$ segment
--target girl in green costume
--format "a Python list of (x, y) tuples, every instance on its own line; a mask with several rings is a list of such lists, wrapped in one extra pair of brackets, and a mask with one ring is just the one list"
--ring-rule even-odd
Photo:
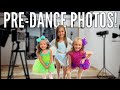
[(47, 74), (49, 74), (49, 79), (53, 79), (52, 71), (53, 73), (55, 71), (55, 67), (53, 61), (53, 57), (52, 52), (49, 48), (49, 43), (48, 39), (45, 38), (45, 36), (41, 36), (41, 37), (37, 39), (37, 41), (39, 44), (37, 46), (37, 51), (36, 52), (38, 59), (35, 60), (32, 70), (34, 74), (42, 74), (43, 79), (46, 79)]

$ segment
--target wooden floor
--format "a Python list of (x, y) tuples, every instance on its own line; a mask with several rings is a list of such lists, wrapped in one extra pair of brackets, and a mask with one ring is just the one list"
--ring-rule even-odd
[[(91, 66), (92, 67), (88, 70), (83, 72), (82, 80), (83, 79), (100, 79), (96, 77), (98, 76), (97, 75), (99, 72), (100, 71), (95, 68)], [(24, 75), (24, 74), (22, 66), (17, 66), (19, 67), (15, 67), (13, 77), (13, 79), (26, 79)], [(8, 66), (1, 66), (1, 79), (7, 79), (8, 70)], [(32, 74), (32, 65), (28, 65), (29, 71), (30, 79), (41, 79), (42, 77), (40, 75), (36, 75)], [(71, 79), (76, 79), (77, 71), (78, 70), (73, 70), (75, 71), (72, 71), (71, 77), (73, 78)], [(54, 79), (57, 79), (57, 73), (56, 71), (53, 75)], [(62, 69), (60, 74), (61, 76), (61, 80), (62, 78), (62, 74), (63, 76)]]

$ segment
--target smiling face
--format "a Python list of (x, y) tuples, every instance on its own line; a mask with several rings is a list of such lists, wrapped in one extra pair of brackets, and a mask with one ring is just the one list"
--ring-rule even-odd
[(82, 47), (82, 41), (80, 40), (75, 40), (73, 44), (73, 47), (75, 51), (80, 51)]
[(63, 25), (59, 25), (56, 29), (56, 40), (55, 45), (58, 49), (58, 43), (60, 40), (64, 40), (64, 42), (67, 48), (67, 40), (65, 27)]
[(60, 27), (62, 28), (59, 28), (58, 33), (58, 37), (60, 38), (64, 38), (65, 34), (65, 32), (64, 28)]
[(43, 51), (44, 50), (47, 48), (47, 44), (46, 40), (41, 40), (40, 43), (40, 47)]

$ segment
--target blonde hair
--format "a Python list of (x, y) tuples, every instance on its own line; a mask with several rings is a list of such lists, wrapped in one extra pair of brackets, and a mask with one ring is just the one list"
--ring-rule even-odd
[[(71, 51), (74, 51), (74, 43), (79, 40), (82, 42), (82, 39), (80, 37), (76, 37), (73, 42), (72, 45)], [(84, 51), (84, 45), (82, 45), (82, 47), (80, 51)]]
[(58, 31), (60, 28), (63, 28), (65, 32), (64, 38), (64, 42), (67, 48), (68, 43), (67, 42), (66, 31), (64, 26), (63, 25), (59, 25), (56, 29), (56, 39), (55, 44), (58, 49), (58, 44), (59, 40)]

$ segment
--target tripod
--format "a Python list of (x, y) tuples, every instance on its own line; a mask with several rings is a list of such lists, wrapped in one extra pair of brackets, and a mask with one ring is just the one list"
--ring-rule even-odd
[[(106, 38), (106, 35), (101, 36), (103, 37), (103, 67), (97, 75), (98, 78), (112, 78), (112, 77), (115, 78), (114, 75), (106, 68), (106, 64), (105, 64), (105, 38)], [(108, 75), (108, 73), (112, 75)], [(102, 75), (100, 75), (101, 73)], [(107, 72), (109, 72), (107, 73)]]
[[(25, 60), (25, 66), (23, 60), (21, 52), (22, 53), (23, 51), (25, 57), (25, 55), (25, 50), (20, 50), (20, 44), (19, 46), (20, 42), (16, 41), (17, 45), (16, 49), (14, 50), (13, 51), (14, 43), (13, 41), (12, 47), (10, 60), (9, 67), (8, 74), (7, 78), (10, 79), (13, 77), (13, 73), (15, 65), (18, 52), (19, 52), (22, 64), (24, 72), (24, 74), (27, 80), (28, 78), (29, 80), (29, 73), (27, 64), (26, 57)], [(13, 58), (13, 54), (16, 53), (15, 56), (15, 58)]]

